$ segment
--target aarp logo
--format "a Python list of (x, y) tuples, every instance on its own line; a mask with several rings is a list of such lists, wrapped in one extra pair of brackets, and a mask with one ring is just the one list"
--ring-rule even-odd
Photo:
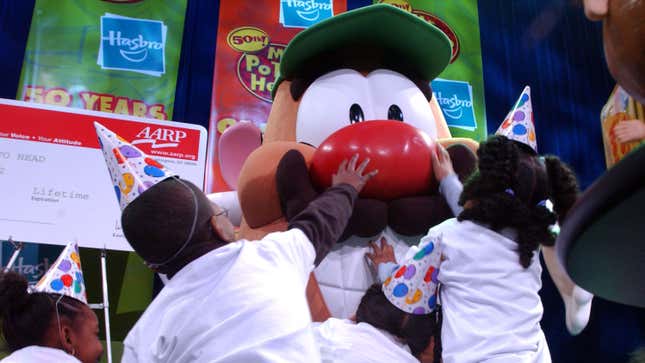
[(187, 137), (187, 132), (182, 130), (159, 127), (158, 128), (147, 126), (136, 135), (136, 139), (131, 142), (133, 145), (140, 144), (149, 144), (152, 149), (162, 148), (177, 147), (180, 145), (181, 141)]
[(124, 70), (159, 76), (165, 73), (165, 45), (167, 28), (162, 21), (122, 17), (111, 14), (107, 14), (101, 17), (101, 42), (98, 63), (104, 69)]
[(293, 27), (306, 28), (328, 18), (333, 16), (333, 0), (281, 0), (280, 4), (281, 8), (280, 17), (280, 22), (286, 27)]

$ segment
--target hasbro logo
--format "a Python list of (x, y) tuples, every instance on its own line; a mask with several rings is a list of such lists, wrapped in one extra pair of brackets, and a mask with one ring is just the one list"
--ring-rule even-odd
[[(59, 246), (30, 243), (24, 243), (23, 248), (18, 257), (14, 262), (11, 270), (25, 276), (30, 284), (36, 284), (49, 268), (51, 264), (55, 262), (58, 255), (63, 251), (63, 246)], [(2, 266), (6, 266), (14, 251), (12, 244), (6, 241), (1, 241), (0, 256), (0, 260)]]
[(98, 63), (103, 69), (124, 70), (159, 76), (165, 73), (165, 44), (167, 28), (162, 21), (143, 19), (129, 18), (111, 14), (107, 14), (101, 17), (101, 42), (99, 52)]
[(281, 0), (280, 5), (280, 22), (286, 27), (293, 27), (306, 28), (328, 18), (333, 16), (333, 0)]
[(472, 131), (476, 129), (476, 122), (473, 105), (472, 88), (468, 82), (441, 79), (437, 78), (431, 82), (431, 86), (443, 113), (449, 127), (454, 127)]

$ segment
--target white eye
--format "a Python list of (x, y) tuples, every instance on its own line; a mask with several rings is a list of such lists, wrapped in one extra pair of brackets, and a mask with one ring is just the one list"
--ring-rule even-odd
[(356, 122), (373, 119), (374, 115), (371, 106), (367, 79), (359, 72), (349, 69), (341, 69), (326, 74), (315, 80), (307, 89), (303, 95), (298, 110), (296, 125), (296, 141), (306, 143), (316, 147), (331, 134), (337, 130)]
[(424, 131), (433, 139), (437, 139), (436, 123), (428, 100), (418, 87), (409, 79), (401, 74), (390, 70), (380, 69), (372, 72), (367, 76), (371, 97), (371, 103), (374, 108), (375, 118), (380, 119), (399, 120), (410, 124)]

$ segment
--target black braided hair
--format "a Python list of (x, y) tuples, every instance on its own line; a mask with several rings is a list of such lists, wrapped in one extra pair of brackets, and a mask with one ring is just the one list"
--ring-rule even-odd
[(544, 158), (548, 173), (550, 184), (550, 193), (556, 214), (558, 215), (558, 221), (562, 223), (573, 205), (576, 201), (579, 193), (579, 188), (576, 177), (572, 170), (558, 158), (547, 154)]
[[(472, 220), (484, 224), (496, 231), (509, 227), (518, 233), (517, 240), (520, 263), (525, 268), (529, 266), (534, 252), (540, 245), (551, 246), (556, 242), (550, 228), (558, 219), (562, 220), (576, 199), (578, 191), (578, 186), (574, 173), (555, 156), (541, 157), (523, 147), (519, 143), (502, 136), (493, 136), (481, 144), (477, 153), (479, 158), (478, 169), (466, 182), (458, 204), (463, 206), (470, 201), (470, 205), (458, 216), (458, 220)], [(547, 199), (551, 200), (557, 215), (548, 210), (541, 202)]]
[[(365, 322), (375, 327), (386, 331), (402, 339), (409, 347), (412, 355), (418, 358), (424, 350), (428, 347), (431, 337), (435, 337), (435, 362), (441, 356), (441, 352), (439, 340), (441, 324), (437, 319), (437, 311), (430, 314), (421, 315), (408, 313), (401, 310), (387, 300), (380, 283), (376, 283), (370, 287), (362, 298), (356, 313), (356, 323)], [(436, 355), (437, 350), (440, 354)]]
[(66, 318), (73, 323), (78, 318), (83, 318), (83, 302), (70, 297), (47, 293), (27, 293), (28, 281), (21, 275), (14, 272), (0, 273), (0, 318), (2, 322), (2, 335), (10, 352), (32, 345), (45, 345), (45, 336), (50, 324), (56, 319), (56, 301), (60, 298), (58, 306), (58, 312), (61, 318)]

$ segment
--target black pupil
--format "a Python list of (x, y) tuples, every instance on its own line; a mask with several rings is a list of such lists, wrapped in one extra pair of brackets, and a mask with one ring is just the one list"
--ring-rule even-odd
[(403, 121), (403, 115), (402, 111), (398, 105), (393, 104), (389, 107), (388, 112), (388, 119), (392, 120), (396, 120)]
[(349, 110), (349, 119), (352, 124), (364, 121), (364, 114), (362, 109), (359, 104), (354, 103), (356, 104), (352, 104)]

